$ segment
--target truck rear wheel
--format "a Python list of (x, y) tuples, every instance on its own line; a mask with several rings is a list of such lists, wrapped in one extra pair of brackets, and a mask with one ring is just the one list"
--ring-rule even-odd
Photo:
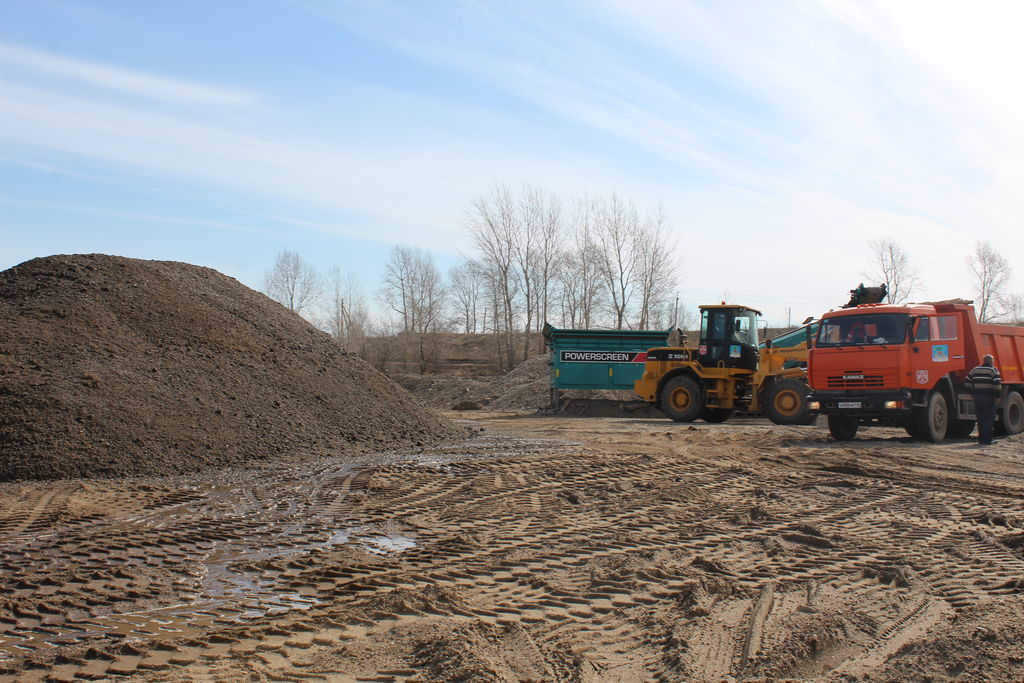
[(998, 410), (998, 419), (995, 426), (997, 433), (1004, 435), (1011, 435), (1021, 433), (1024, 429), (1024, 398), (1016, 391), (1010, 391)]
[(914, 433), (917, 438), (933, 442), (940, 442), (944, 440), (949, 426), (949, 415), (945, 396), (939, 391), (932, 391), (928, 396), (925, 407), (915, 407), (912, 417), (914, 421)]
[(838, 415), (828, 415), (828, 425), (830, 433), (836, 441), (848, 441), (854, 439), (858, 429), (858, 423), (856, 419), (848, 416)]
[(808, 386), (800, 380), (791, 378), (776, 381), (768, 388), (765, 398), (765, 406), (764, 411), (773, 423), (781, 425), (800, 425), (809, 424), (811, 417), (809, 413), (807, 397), (809, 390)]
[(699, 383), (692, 377), (688, 375), (680, 375), (668, 380), (662, 391), (661, 402), (661, 409), (672, 420), (682, 422), (691, 422), (701, 415), (704, 409), (704, 393)]

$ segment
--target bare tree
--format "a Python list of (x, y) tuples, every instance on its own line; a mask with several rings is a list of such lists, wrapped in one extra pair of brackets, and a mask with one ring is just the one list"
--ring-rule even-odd
[(444, 307), (446, 295), (441, 275), (434, 262), (432, 255), (421, 250), (397, 244), (392, 248), (385, 270), (384, 281), (380, 292), (382, 300), (402, 319), (402, 332), (412, 341), (420, 374), (425, 372), (436, 351), (436, 334), (443, 329)]
[(634, 244), (636, 268), (636, 285), (640, 301), (636, 326), (639, 329), (649, 329), (656, 320), (659, 327), (669, 316), (670, 300), (677, 283), (676, 270), (674, 260), (675, 249), (670, 236), (663, 208), (659, 203), (654, 214), (641, 226)]
[(400, 360), (401, 324), (392, 311), (385, 311), (369, 322), (367, 329), (367, 338), (372, 338), (373, 342), (365, 347), (360, 355), (367, 361), (382, 372), (387, 372), (389, 362)]
[(868, 243), (873, 256), (872, 267), (861, 275), (875, 284), (884, 284), (887, 289), (886, 302), (898, 304), (907, 301), (918, 287), (920, 283), (917, 271), (910, 263), (908, 256), (901, 246), (893, 239), (881, 238)]
[(597, 202), (583, 195), (574, 202), (570, 218), (572, 229), (569, 245), (559, 253), (560, 267), (557, 274), (559, 283), (562, 325), (571, 328), (591, 328), (597, 324), (598, 311), (604, 304), (604, 283), (600, 266), (600, 250), (595, 240), (597, 213)]
[[(548, 320), (555, 282), (563, 231), (561, 202), (553, 195), (548, 194), (545, 204), (539, 234), (539, 253), (537, 267), (539, 282), (537, 289), (537, 314), (535, 330), (538, 334), (542, 332), (543, 326)], [(539, 352), (544, 350), (544, 339), (538, 336)]]
[(508, 369), (507, 342), (507, 337), (504, 326), (505, 316), (502, 312), (504, 299), (501, 277), (493, 266), (482, 262), (477, 262), (484, 286), (484, 298), (485, 302), (482, 325), (482, 332), (492, 334), (495, 346), (495, 356), (497, 363), (498, 371), (502, 372)]
[(455, 313), (455, 317), (466, 334), (475, 334), (478, 330), (478, 317), (484, 305), (483, 301), (485, 284), (482, 268), (470, 259), (461, 264), (450, 269), (448, 280), (448, 288), (452, 305)]
[(513, 245), (513, 253), (517, 277), (522, 289), (524, 321), (523, 360), (529, 356), (530, 341), (529, 337), (536, 307), (537, 270), (539, 250), (539, 240), (544, 220), (544, 194), (537, 188), (524, 186), (521, 192), (518, 208), (520, 219), (517, 223), (517, 228)]
[(1012, 325), (1019, 326), (1024, 326), (1024, 296), (1017, 294), (1010, 294), (1005, 297), (1005, 314), (1006, 322)]
[[(670, 294), (676, 285), (675, 252), (662, 207), (643, 222), (632, 202), (614, 195), (599, 199), (584, 196), (576, 200), (565, 220), (559, 198), (534, 187), (526, 186), (517, 195), (501, 184), (476, 199), (466, 223), (475, 248), (476, 258), (489, 283), (485, 313), (494, 316), (490, 328), (500, 340), (505, 353), (499, 365), (511, 367), (517, 359), (513, 344), (513, 332), (523, 331), (522, 357), (529, 356), (531, 334), (539, 333), (555, 305), (560, 309), (562, 325), (593, 327), (609, 322), (603, 312), (606, 306), (610, 315), (610, 325), (618, 329), (637, 324), (645, 326), (671, 318)], [(573, 229), (565, 236), (565, 224)]]
[(672, 320), (668, 323), (672, 325), (686, 333), (694, 329), (699, 326), (698, 313), (698, 308), (689, 304), (681, 299), (677, 293), (673, 307)]
[(515, 364), (513, 334), (517, 312), (517, 300), (518, 280), (516, 270), (516, 255), (520, 229), (519, 207), (508, 187), (503, 185), (495, 185), (489, 194), (482, 194), (475, 200), (467, 222), (469, 234), (498, 297), (500, 306), (495, 311), (502, 319), (494, 321), (494, 329), (504, 348), (504, 359), (501, 365), (510, 368)]
[(1006, 289), (1011, 273), (1011, 267), (1008, 260), (993, 247), (990, 242), (978, 240), (974, 252), (968, 258), (968, 264), (974, 278), (977, 293), (978, 309), (978, 318), (980, 322), (990, 322), (1002, 316)]
[(594, 237), (597, 217), (595, 204), (585, 198), (581, 204), (577, 205), (577, 229), (574, 235), (575, 254), (577, 261), (575, 274), (578, 278), (580, 290), (579, 307), (582, 326), (587, 329), (594, 327), (597, 323), (598, 311), (603, 307), (607, 293), (600, 269), (600, 248)]
[(322, 291), (322, 281), (315, 269), (296, 252), (284, 248), (277, 256), (273, 268), (265, 273), (264, 291), (270, 297), (288, 308), (292, 312), (299, 313), (317, 300)]
[(395, 245), (390, 252), (386, 266), (383, 282), (379, 294), (381, 299), (392, 311), (400, 316), (400, 328), (402, 333), (410, 332), (412, 328), (411, 322), (413, 301), (412, 291), (415, 267), (415, 249), (402, 245)]
[(636, 253), (634, 247), (640, 228), (639, 215), (631, 202), (626, 202), (614, 195), (600, 203), (597, 214), (597, 242), (600, 248), (599, 264), (611, 305), (614, 329), (623, 329), (627, 322), (627, 311), (633, 295), (636, 283)]
[(335, 265), (328, 270), (323, 305), (323, 327), (340, 343), (353, 352), (361, 352), (360, 346), (365, 338), (369, 317), (366, 300), (361, 287), (356, 279), (351, 273), (345, 274)]

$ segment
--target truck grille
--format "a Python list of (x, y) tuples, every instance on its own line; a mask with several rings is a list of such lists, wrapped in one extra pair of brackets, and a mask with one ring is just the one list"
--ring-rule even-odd
[(859, 371), (847, 371), (840, 375), (832, 375), (827, 377), (827, 386), (831, 389), (879, 388), (884, 386), (884, 377), (880, 374), (869, 374)]

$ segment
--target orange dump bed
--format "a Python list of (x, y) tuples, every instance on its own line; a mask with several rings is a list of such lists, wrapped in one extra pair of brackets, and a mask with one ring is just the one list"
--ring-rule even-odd
[(995, 364), (1001, 374), (1004, 383), (1024, 383), (1024, 327), (1014, 327), (999, 325), (980, 324), (977, 326), (979, 339), (979, 358), (985, 354), (992, 354), (995, 359)]

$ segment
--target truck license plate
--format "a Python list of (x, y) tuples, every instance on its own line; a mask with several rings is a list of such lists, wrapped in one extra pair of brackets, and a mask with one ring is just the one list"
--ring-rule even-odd
[(861, 408), (862, 405), (860, 401), (842, 401), (838, 403), (838, 408), (843, 409)]

